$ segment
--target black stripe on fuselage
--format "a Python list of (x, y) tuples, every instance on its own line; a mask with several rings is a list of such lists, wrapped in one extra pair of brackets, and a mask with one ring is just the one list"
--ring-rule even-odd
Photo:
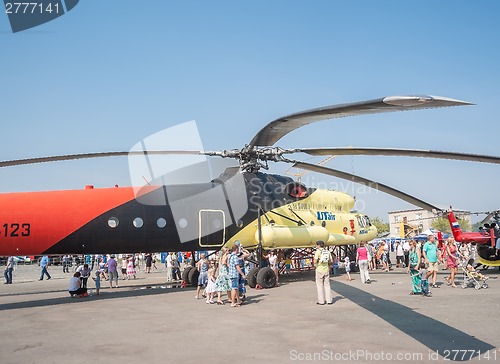
[[(199, 222), (200, 210), (219, 210), (224, 211), (227, 223), (225, 230), (213, 228), (214, 231), (203, 235), (203, 241), (214, 242), (221, 245), (258, 217), (259, 208), (262, 213), (307, 197), (295, 198), (288, 195), (286, 186), (294, 182), (290, 177), (260, 173), (253, 174), (247, 173), (240, 174), (242, 183), (233, 181), (234, 171), (227, 171), (209, 184), (175, 185), (157, 189), (138, 198), (116, 207), (97, 217), (51, 247), (44, 253), (51, 254), (63, 254), (68, 253), (79, 254), (152, 252), (207, 250), (199, 245)], [(224, 200), (211, 198), (210, 193), (220, 192), (214, 196), (221, 196), (221, 187), (223, 192)], [(181, 227), (181, 219), (185, 219), (187, 227)], [(186, 228), (191, 229), (192, 234), (184, 235)], [(114, 228), (110, 226), (114, 222), (119, 222)]]

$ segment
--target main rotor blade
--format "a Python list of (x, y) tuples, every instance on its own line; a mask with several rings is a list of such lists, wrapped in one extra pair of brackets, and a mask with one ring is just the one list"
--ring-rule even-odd
[(491, 218), (493, 218), (495, 214), (499, 212), (499, 210), (495, 211), (493, 211), (488, 214), (480, 223), (480, 225), (483, 225), (488, 222)]
[(444, 97), (434, 96), (391, 96), (377, 99), (359, 102), (334, 105), (308, 110), (288, 115), (277, 119), (269, 123), (256, 134), (249, 144), (250, 147), (261, 146), (271, 146), (284, 136), (292, 131), (303, 126), (322, 120), (358, 115), (372, 114), (386, 112), (423, 109), (464, 105), (472, 105), (471, 103)]
[(307, 163), (298, 161), (294, 161), (294, 167), (300, 168), (332, 176), (351, 181), (386, 193), (398, 198), (429, 211), (441, 211), (441, 209), (424, 201), (388, 186), (359, 176), (334, 169), (322, 166)]
[(337, 148), (333, 147), (331, 148), (304, 148), (294, 149), (290, 152), (303, 152), (314, 156), (329, 155), (345, 155), (392, 156), (399, 156), (420, 157), (470, 161), (489, 163), (500, 164), (500, 157), (487, 155), (440, 151), (409, 149), (387, 148)]
[(128, 156), (165, 155), (177, 154), (200, 155), (206, 154), (205, 152), (199, 151), (175, 151), (138, 151), (116, 152), (110, 152), (90, 153), (66, 155), (52, 156), (13, 160), (0, 162), (0, 167), (5, 167), (39, 163), (59, 161), (64, 161), (80, 159), (98, 158), (107, 157)]

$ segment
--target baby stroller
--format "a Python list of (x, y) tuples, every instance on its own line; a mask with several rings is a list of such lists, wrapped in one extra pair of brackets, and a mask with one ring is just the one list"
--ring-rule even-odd
[(461, 285), (464, 289), (469, 287), (474, 288), (477, 290), (482, 289), (480, 288), (486, 289), (489, 287), (486, 281), (488, 278), (476, 270), (473, 266), (473, 260), (471, 259), (466, 263), (459, 261), (459, 265), (463, 272), (463, 277), (464, 279)]

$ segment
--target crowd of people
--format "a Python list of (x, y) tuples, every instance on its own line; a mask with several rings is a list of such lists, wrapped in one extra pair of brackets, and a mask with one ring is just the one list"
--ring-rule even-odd
[[(212, 304), (223, 305), (227, 302), (232, 307), (238, 307), (242, 305), (246, 299), (246, 280), (245, 259), (250, 257), (250, 253), (237, 242), (231, 248), (223, 247), (218, 254), (208, 260), (204, 252), (196, 264), (199, 273), (195, 298), (200, 300), (200, 293), (207, 304)], [(221, 298), (225, 293), (227, 297), (226, 302)]]
[[(471, 276), (484, 282), (487, 277), (476, 271), (473, 266), (475, 258), (475, 248), (469, 243), (458, 244), (451, 236), (445, 241), (437, 242), (435, 235), (429, 235), (426, 242), (422, 243), (415, 240), (399, 241), (393, 245), (389, 242), (381, 241), (376, 244), (361, 242), (356, 251), (356, 259), (353, 263), (348, 255), (344, 258), (343, 263), (345, 271), (345, 280), (352, 281), (351, 272), (353, 265), (359, 269), (361, 284), (371, 284), (370, 272), (380, 269), (386, 273), (393, 269), (389, 254), (394, 251), (396, 258), (396, 268), (406, 268), (411, 280), (411, 290), (410, 295), (421, 295), (425, 297), (431, 297), (431, 288), (438, 288), (442, 285), (437, 280), (440, 265), (449, 272), (442, 283), (453, 288), (457, 287), (456, 279), (458, 268), (463, 267), (465, 275)], [(314, 264), (316, 268), (316, 274), (315, 278), (318, 298), (317, 304), (321, 305), (331, 303), (331, 296), (329, 278), (330, 273), (336, 274), (336, 265), (340, 264), (332, 248), (326, 248), (324, 242), (319, 240), (314, 258)]]
[[(390, 256), (393, 251), (396, 257), (395, 268), (405, 268), (411, 280), (411, 295), (432, 296), (431, 289), (440, 288), (437, 274), (440, 264), (450, 273), (442, 281), (453, 288), (457, 287), (456, 277), (459, 266), (465, 267), (482, 279), (487, 279), (474, 271), (473, 265), (475, 250), (470, 244), (457, 244), (452, 237), (443, 242), (438, 243), (434, 235), (429, 235), (425, 244), (415, 240), (400, 241), (393, 244), (383, 241), (372, 243), (361, 242), (356, 251), (355, 260), (351, 260), (347, 253), (340, 262), (337, 249), (325, 246), (325, 242), (319, 241), (315, 250), (307, 248), (307, 254), (298, 258), (293, 258), (289, 250), (271, 250), (263, 254), (264, 262), (274, 273), (278, 287), (280, 274), (288, 274), (291, 269), (306, 268), (315, 268), (315, 279), (317, 290), (317, 305), (332, 304), (330, 276), (338, 275), (339, 267), (344, 267), (346, 281), (352, 281), (352, 270), (359, 270), (360, 279), (362, 284), (372, 283), (370, 271), (380, 270), (387, 272), (394, 269)], [(208, 256), (204, 253), (199, 256), (195, 265), (199, 273), (195, 298), (204, 298), (207, 304), (223, 305), (228, 303), (233, 307), (239, 307), (246, 300), (246, 276), (253, 265), (250, 261), (255, 260), (255, 256), (236, 242), (231, 249), (225, 247), (215, 254)], [(88, 295), (88, 278), (94, 281), (96, 295), (100, 293), (101, 281), (108, 281), (110, 288), (118, 288), (120, 275), (122, 280), (136, 279), (143, 265), (144, 275), (158, 269), (156, 263), (160, 257), (152, 253), (123, 255), (118, 259), (112, 254), (105, 255), (83, 256), (79, 259), (69, 283), (68, 291), (72, 297)], [(167, 282), (180, 281), (183, 268), (191, 264), (192, 256), (181, 253), (171, 252), (161, 259), (165, 262)], [(40, 260), (40, 280), (52, 278), (49, 272), (50, 260), (48, 256), (43, 256)], [(6, 284), (12, 284), (12, 274), (15, 264), (14, 257), (8, 257), (4, 274)], [(68, 274), (74, 260), (71, 256), (66, 255), (62, 258), (63, 272)]]
[[(96, 294), (99, 294), (101, 280), (108, 281), (110, 288), (118, 288), (119, 284), (119, 260), (121, 261), (121, 274), (122, 279), (136, 279), (137, 271), (141, 269), (141, 265), (145, 265), (144, 273), (151, 273), (152, 270), (157, 270), (156, 262), (158, 258), (157, 254), (148, 253), (143, 254), (136, 254), (122, 255), (118, 260), (113, 254), (101, 255), (87, 255), (77, 256), (65, 255), (60, 258), (63, 273), (70, 273), (70, 268), (72, 268), (72, 275), (70, 279), (68, 291), (72, 297), (87, 295), (87, 284), (89, 277), (95, 282)], [(40, 272), (39, 281), (43, 281), (46, 276), (49, 281), (52, 277), (49, 271), (49, 267), (54, 263), (49, 256), (45, 255), (39, 258)], [(13, 273), (16, 263), (15, 257), (11, 256), (6, 258), (6, 264), (4, 272), (5, 284), (12, 284), (13, 280)], [(176, 257), (176, 253), (171, 253), (174, 268), (175, 276), (180, 280), (180, 275), (179, 264)], [(92, 274), (95, 267), (96, 269), (93, 277)]]
[(470, 244), (459, 244), (451, 237), (444, 242), (438, 243), (434, 235), (429, 235), (426, 242), (423, 244), (414, 240), (409, 241), (410, 248), (409, 253), (409, 262), (407, 270), (411, 278), (412, 288), (410, 295), (414, 295), (421, 294), (428, 297), (432, 294), (430, 288), (441, 288), (437, 281), (437, 273), (439, 270), (439, 265), (443, 264), (443, 269), (447, 269), (449, 273), (444, 280), (447, 285), (456, 288), (457, 286), (455, 279), (459, 265), (470, 271), (476, 270), (472, 267), (475, 259), (475, 248)]

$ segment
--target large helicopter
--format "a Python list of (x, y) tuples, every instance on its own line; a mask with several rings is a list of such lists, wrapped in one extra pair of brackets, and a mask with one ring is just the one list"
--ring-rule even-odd
[(376, 113), (467, 105), (471, 103), (443, 97), (431, 96), (392, 96), (372, 100), (329, 106), (303, 111), (276, 119), (261, 129), (246, 146), (240, 149), (217, 151), (189, 150), (151, 150), (142, 143), (128, 152), (109, 152), (54, 156), (0, 162), (0, 167), (91, 158), (127, 156), (142, 159), (145, 171), (151, 171), (154, 158), (162, 156), (191, 157), (219, 157), (239, 160), (239, 166), (227, 169), (211, 181), (182, 184), (163, 183), (194, 168), (188, 175), (195, 175), (198, 163), (189, 163), (160, 176), (151, 172), (147, 185), (132, 187), (96, 188), (89, 186), (81, 190), (73, 190), (0, 194), (1, 218), (0, 255), (91, 254), (102, 252), (125, 253), (141, 251), (194, 251), (211, 249), (216, 250), (239, 241), (243, 247), (265, 249), (311, 247), (320, 239), (328, 245), (349, 245), (372, 240), (378, 233), (367, 215), (351, 212), (354, 206), (354, 198), (342, 192), (310, 188), (288, 177), (260, 172), (269, 168), (268, 162), (289, 163), (296, 167), (352, 181), (389, 194), (428, 210), (437, 209), (422, 200), (383, 184), (335, 169), (287, 158), (289, 154), (304, 153), (315, 156), (330, 155), (383, 155), (439, 158), (500, 164), (500, 157), (472, 154), (426, 150), (377, 148), (306, 148), (284, 149), (273, 145), (284, 136), (298, 128), (321, 120)]

